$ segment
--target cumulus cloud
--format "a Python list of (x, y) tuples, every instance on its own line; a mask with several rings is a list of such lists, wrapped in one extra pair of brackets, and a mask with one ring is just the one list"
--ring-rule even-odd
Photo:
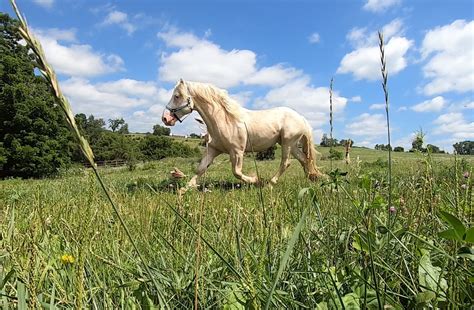
[(36, 29), (34, 30), (41, 42), (47, 58), (58, 73), (73, 76), (87, 77), (96, 76), (104, 74), (123, 70), (123, 62), (122, 58), (114, 54), (106, 54), (95, 52), (90, 45), (73, 43), (77, 41), (74, 30), (44, 29)]
[(423, 92), (427, 95), (432, 95), (450, 92), (468, 92), (474, 90), (474, 21), (468, 22), (464, 20), (457, 20), (450, 24), (435, 28), (427, 32), (423, 40), (421, 50), (422, 58), (427, 59), (427, 63), (423, 66), (423, 72), (425, 77), (430, 80), (423, 88)]
[(146, 82), (127, 79), (95, 84), (83, 78), (70, 78), (61, 83), (63, 91), (74, 107), (74, 112), (79, 113), (92, 114), (98, 117), (111, 118), (109, 117), (123, 116), (128, 112), (136, 108), (152, 106), (156, 101), (161, 102), (165, 102), (170, 99), (171, 93), (163, 89), (159, 89), (151, 82)]
[(362, 101), (362, 100), (361, 96), (354, 96), (350, 98), (349, 101), (353, 102), (357, 102), (357, 103)]
[[(326, 87), (315, 87), (309, 84), (309, 78), (303, 77), (289, 82), (282, 86), (272, 89), (263, 97), (256, 100), (255, 105), (258, 108), (269, 108), (279, 106), (286, 106), (292, 108), (306, 117), (314, 129), (320, 128), (322, 126), (327, 124), (329, 111), (329, 89)], [(335, 113), (341, 112), (345, 107), (347, 103), (347, 98), (342, 97), (336, 92), (333, 93), (333, 104)]]
[(123, 12), (116, 10), (111, 10), (107, 15), (102, 23), (103, 26), (112, 25), (117, 25), (122, 28), (126, 31), (128, 35), (130, 35), (134, 33), (137, 27), (130, 22), (127, 14)]
[(442, 96), (438, 96), (436, 97), (422, 102), (411, 107), (412, 110), (418, 112), (437, 112), (441, 110), (445, 105), (445, 100)]
[(159, 32), (158, 37), (163, 40), (169, 48), (177, 48), (177, 50), (169, 53), (163, 53), (161, 57), (161, 65), (159, 69), (159, 75), (161, 80), (169, 82), (173, 82), (181, 78), (211, 83), (224, 88), (233, 87), (241, 84), (269, 86), (273, 87), (281, 85), (293, 79), (302, 75), (302, 71), (296, 69), (282, 64), (261, 68), (257, 68), (257, 56), (253, 51), (247, 50), (225, 50), (218, 45), (204, 38), (200, 38), (191, 33), (183, 32), (179, 32), (176, 28), (171, 28), (164, 32)]
[(45, 8), (51, 8), (53, 6), (54, 2), (54, 0), (33, 0), (35, 3)]
[(375, 114), (363, 113), (355, 118), (350, 124), (346, 125), (345, 131), (350, 134), (360, 136), (364, 136), (367, 140), (371, 141), (371, 139), (379, 137), (386, 135), (386, 122), (385, 117), (381, 114)]
[(286, 67), (282, 64), (278, 64), (270, 67), (265, 67), (257, 71), (246, 79), (244, 81), (245, 84), (261, 85), (274, 86), (279, 86), (302, 75), (302, 71), (291, 67)]
[(371, 110), (380, 110), (385, 109), (385, 106), (387, 105), (383, 104), (373, 104), (368, 108)]
[(319, 33), (315, 32), (313, 33), (308, 37), (308, 41), (312, 44), (315, 44), (320, 42), (320, 37)]
[[(337, 73), (352, 73), (357, 80), (363, 79), (372, 80), (380, 79), (380, 55), (379, 48), (377, 44), (377, 33), (373, 32), (369, 33), (366, 28), (354, 28), (348, 33), (347, 38), (350, 43), (355, 47), (355, 50), (345, 55), (341, 61), (339, 68), (337, 69)], [(390, 75), (394, 75), (402, 70), (407, 66), (406, 53), (413, 46), (413, 41), (403, 37), (403, 24), (400, 19), (396, 19), (383, 27), (384, 37), (386, 42), (385, 47), (385, 52), (387, 64), (387, 69)]]
[(400, 4), (402, 0), (367, 0), (367, 1), (363, 8), (366, 10), (373, 12), (383, 12), (385, 11), (389, 8)]
[(474, 122), (466, 120), (463, 114), (458, 112), (453, 112), (440, 115), (433, 123), (436, 127), (433, 134), (440, 135), (449, 135), (454, 142), (454, 140), (458, 141), (465, 140), (474, 139)]

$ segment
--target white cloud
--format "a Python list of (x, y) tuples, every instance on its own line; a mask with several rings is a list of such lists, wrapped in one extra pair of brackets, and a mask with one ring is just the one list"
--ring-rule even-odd
[[(344, 56), (336, 73), (352, 73), (357, 80), (363, 79), (372, 80), (380, 79), (381, 75), (380, 70), (380, 53), (377, 41), (377, 32), (368, 33), (367, 28), (354, 28), (347, 34), (347, 39), (356, 49)], [(404, 31), (401, 19), (396, 19), (383, 27), (384, 38), (385, 42), (385, 52), (388, 75), (394, 75), (402, 70), (407, 66), (406, 53), (413, 46), (413, 41), (402, 36)]]
[(449, 135), (452, 141), (458, 141), (465, 140), (474, 139), (474, 122), (466, 120), (463, 114), (458, 112), (448, 113), (440, 115), (433, 123), (437, 126), (434, 131), (434, 134), (439, 135)]
[[(363, 79), (372, 80), (376, 80), (381, 78), (380, 67), (380, 54), (378, 46), (372, 46), (370, 47), (362, 47), (344, 56), (338, 69), (337, 68), (337, 73), (352, 73), (357, 80)], [(385, 47), (387, 70), (389, 74), (394, 75), (404, 69), (407, 65), (405, 54), (414, 42), (403, 37), (393, 37), (388, 42)]]
[(68, 42), (77, 42), (76, 33), (76, 29), (63, 29), (53, 28), (43, 29), (39, 29), (33, 28), (33, 32), (39, 36), (48, 38), (54, 40)]
[(259, 70), (244, 80), (244, 84), (262, 85), (275, 86), (279, 86), (302, 75), (302, 71), (291, 67), (285, 67), (280, 64), (269, 67), (265, 67)]
[(362, 100), (361, 96), (354, 96), (350, 98), (349, 101), (354, 102), (361, 102)]
[(161, 59), (161, 65), (159, 69), (159, 76), (162, 81), (173, 82), (181, 78), (188, 80), (194, 80), (202, 82), (208, 82), (224, 88), (235, 86), (251, 75), (255, 73), (256, 54), (249, 50), (238, 50), (226, 51), (216, 44), (204, 39), (199, 39), (193, 35), (188, 33), (179, 33), (173, 31), (165, 33), (159, 33), (158, 36), (163, 39), (169, 47), (178, 47), (180, 50), (167, 54), (162, 54)]
[(312, 44), (315, 44), (320, 42), (320, 37), (319, 33), (315, 32), (313, 33), (308, 37), (308, 41)]
[(381, 12), (385, 11), (389, 8), (397, 5), (401, 3), (401, 0), (367, 0), (367, 1), (363, 8), (366, 10), (373, 12)]
[(110, 82), (93, 84), (88, 80), (80, 78), (71, 78), (61, 83), (63, 91), (73, 106), (75, 113), (79, 113), (92, 114), (98, 117), (111, 118), (109, 117), (123, 116), (132, 109), (151, 106), (156, 102), (167, 102), (172, 94), (163, 89), (159, 89), (150, 82), (145, 82), (126, 79)]
[(129, 21), (128, 16), (126, 13), (116, 10), (114, 10), (109, 12), (102, 23), (102, 25), (106, 26), (109, 25), (117, 25), (126, 30), (127, 34), (130, 35), (136, 30), (136, 26), (135, 26)]
[(373, 104), (368, 108), (371, 110), (380, 110), (385, 109), (385, 106), (387, 105), (383, 104)]
[(409, 109), (405, 106), (402, 106), (398, 108), (397, 111), (398, 112), (405, 111)]
[(423, 59), (429, 59), (423, 68), (424, 76), (432, 81), (424, 86), (423, 91), (426, 95), (431, 95), (449, 92), (468, 92), (474, 90), (474, 20), (468, 23), (464, 20), (457, 20), (450, 24), (429, 30), (425, 36), (422, 44), (421, 51)]
[(386, 122), (385, 117), (381, 114), (375, 114), (363, 113), (354, 119), (350, 124), (346, 125), (345, 131), (348, 133), (359, 136), (364, 136), (368, 140), (386, 135)]
[[(279, 106), (283, 106), (290, 107), (305, 116), (311, 124), (314, 130), (329, 123), (329, 89), (326, 87), (318, 87), (316, 88), (309, 84), (309, 80), (306, 76), (289, 82), (282, 86), (271, 90), (262, 98), (256, 100), (255, 106), (259, 108), (269, 108)], [(345, 107), (347, 103), (348, 99), (340, 96), (334, 91), (333, 98), (333, 107), (334, 113), (341, 112)]]
[(43, 7), (47, 8), (51, 8), (53, 6), (54, 2), (54, 0), (33, 0), (35, 3)]
[(418, 112), (436, 112), (441, 110), (445, 105), (445, 100), (442, 96), (438, 96), (434, 98), (429, 100), (424, 101), (411, 107), (412, 110)]
[(296, 78), (302, 76), (302, 71), (282, 64), (275, 65), (258, 69), (256, 62), (257, 55), (253, 51), (247, 50), (224, 50), (218, 45), (206, 39), (199, 38), (192, 33), (180, 32), (175, 28), (171, 28), (167, 31), (157, 33), (158, 37), (163, 40), (168, 47), (179, 49), (170, 53), (163, 53), (161, 57), (161, 65), (159, 69), (159, 76), (162, 81), (173, 82), (181, 78), (188, 80), (192, 80), (211, 83), (224, 88), (236, 86), (240, 84), (269, 86), (274, 87), (282, 85)]
[(95, 52), (90, 45), (82, 44), (76, 44), (64, 45), (58, 41), (63, 41), (76, 42), (75, 33), (71, 30), (66, 30), (50, 29), (48, 30), (35, 30), (39, 40), (40, 40), (48, 60), (58, 73), (74, 76), (90, 77), (123, 70), (123, 60), (118, 56), (114, 54), (103, 54)]

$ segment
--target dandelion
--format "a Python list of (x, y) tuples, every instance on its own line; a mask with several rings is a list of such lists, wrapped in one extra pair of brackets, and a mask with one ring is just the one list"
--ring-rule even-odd
[(467, 179), (468, 177), (469, 179), (470, 173), (467, 171), (463, 173), (463, 177)]
[(465, 190), (467, 189), (467, 184), (462, 184), (461, 187), (464, 191)]
[(396, 211), (396, 210), (395, 206), (391, 206), (389, 209), (390, 213), (395, 213)]
[(75, 262), (75, 258), (71, 255), (69, 254), (65, 254), (63, 255), (62, 255), (60, 259), (62, 263), (66, 265), (71, 264), (73, 264)]

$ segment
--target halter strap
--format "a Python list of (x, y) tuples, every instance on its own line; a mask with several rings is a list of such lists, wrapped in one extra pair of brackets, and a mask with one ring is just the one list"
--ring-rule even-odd
[(185, 83), (188, 95), (187, 100), (186, 98), (187, 103), (183, 105), (176, 108), (172, 108), (167, 105), (166, 107), (175, 118), (181, 123), (182, 121), (182, 119), (177, 116), (176, 112), (178, 112), (186, 108), (188, 108), (192, 111), (191, 112), (183, 116), (186, 116), (194, 111), (193, 107), (191, 105), (191, 96), (189, 96), (189, 89), (187, 84)]

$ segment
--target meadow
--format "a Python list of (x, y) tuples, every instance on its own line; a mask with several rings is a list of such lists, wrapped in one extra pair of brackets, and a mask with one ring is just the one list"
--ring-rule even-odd
[[(429, 308), (466, 309), (473, 305), (474, 295), (472, 204), (472, 174), (473, 156), (435, 155), (416, 153), (392, 153), (392, 198), (389, 206), (386, 152), (353, 147), (349, 166), (342, 161), (317, 160), (328, 178), (315, 183), (306, 180), (296, 159), (277, 185), (260, 187), (241, 184), (232, 175), (228, 156), (220, 155), (204, 177), (205, 189), (189, 191), (181, 199), (174, 190), (179, 185), (168, 181), (172, 168), (177, 167), (188, 175), (192, 174), (199, 158), (173, 158), (138, 165), (132, 172), (128, 168), (100, 169), (101, 173), (150, 271), (145, 269), (90, 169), (79, 168), (68, 170), (56, 179), (32, 180), (11, 179), (0, 182), (0, 304), (3, 309), (20, 308), (68, 309), (73, 308), (109, 309), (198, 308), (226, 309), (295, 308), (322, 309), (388, 309)], [(243, 169), (268, 181), (278, 166), (278, 159), (260, 162), (248, 156)], [(324, 159), (330, 148), (318, 148)]]

